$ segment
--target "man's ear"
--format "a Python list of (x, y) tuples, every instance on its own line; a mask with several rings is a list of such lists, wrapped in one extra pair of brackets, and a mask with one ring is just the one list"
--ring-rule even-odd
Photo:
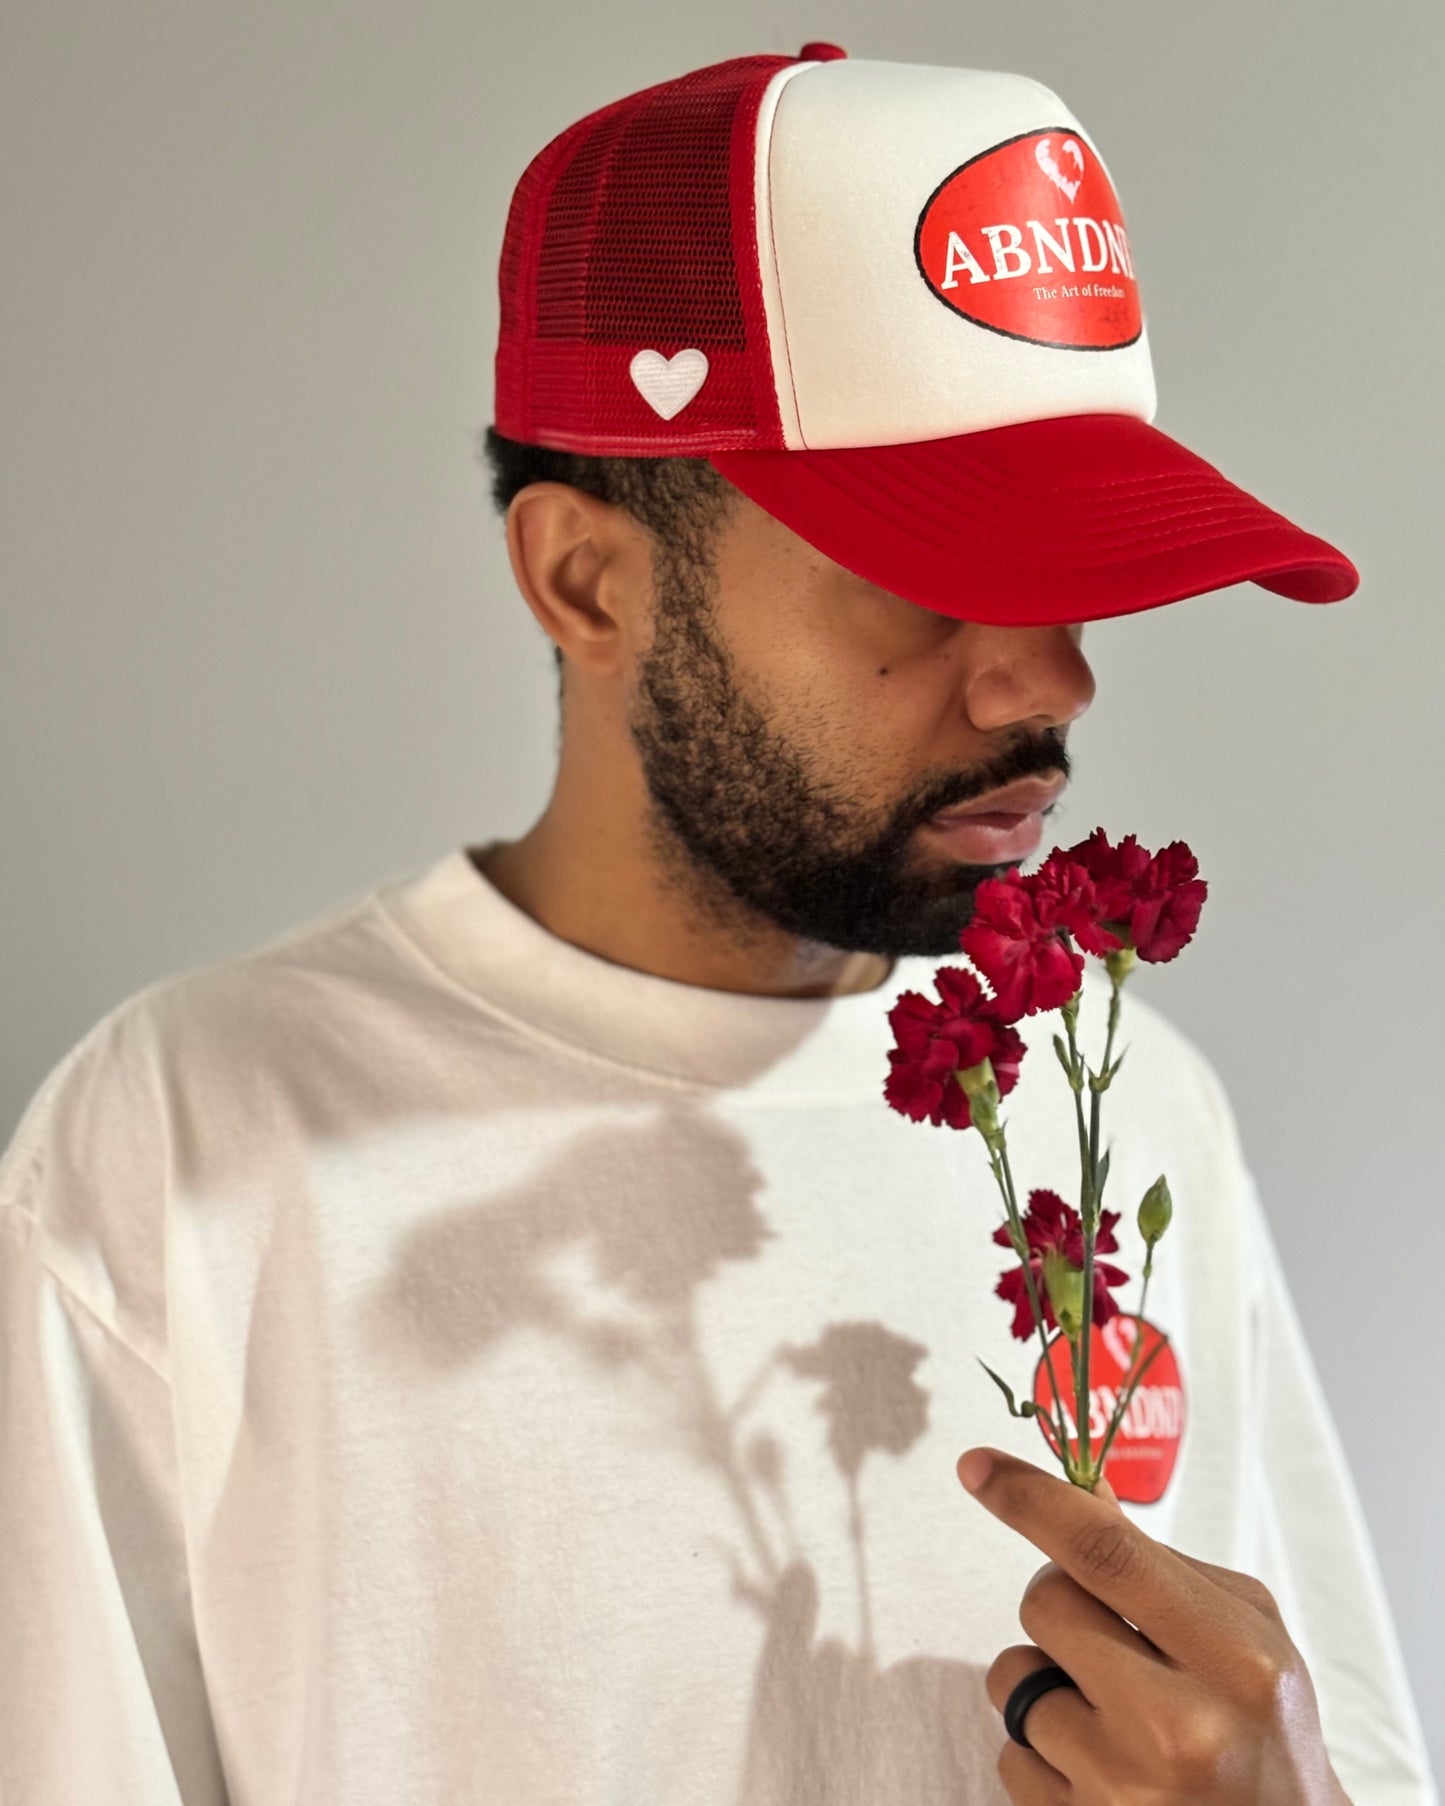
[(644, 529), (622, 510), (569, 485), (549, 481), (526, 485), (511, 499), (506, 521), (507, 551), (517, 586), (544, 632), (578, 666), (605, 674), (621, 668), (627, 661), (639, 604), (652, 576)]

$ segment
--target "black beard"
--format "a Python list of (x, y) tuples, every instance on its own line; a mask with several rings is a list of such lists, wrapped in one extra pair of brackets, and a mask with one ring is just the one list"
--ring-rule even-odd
[(986, 772), (953, 779), (947, 793), (902, 804), (883, 828), (860, 824), (858, 814), (811, 776), (789, 742), (777, 734), (763, 710), (740, 688), (728, 650), (713, 630), (715, 588), (708, 569), (659, 555), (655, 568), (656, 607), (654, 640), (641, 660), (628, 718), (649, 793), (648, 839), (659, 860), (702, 913), (733, 941), (749, 934), (738, 907), (809, 943), (889, 958), (956, 956), (981, 883), (1015, 868), (1018, 862), (984, 866), (950, 861), (922, 871), (910, 860), (910, 843), (931, 814), (1025, 776), (1069, 774), (1063, 737), (1053, 729), (1019, 743)]

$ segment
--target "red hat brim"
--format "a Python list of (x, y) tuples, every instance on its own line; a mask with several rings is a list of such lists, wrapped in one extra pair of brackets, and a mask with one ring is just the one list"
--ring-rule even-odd
[(1070, 624), (1128, 614), (1248, 580), (1294, 600), (1321, 604), (1346, 598), (1358, 588), (1359, 572), (1340, 551), (1267, 507), (1182, 445), (1140, 419), (1114, 413), (1045, 419), (926, 441), (829, 449), (713, 452), (707, 457), (728, 481), (829, 558), (887, 591), (952, 617), (999, 625)]

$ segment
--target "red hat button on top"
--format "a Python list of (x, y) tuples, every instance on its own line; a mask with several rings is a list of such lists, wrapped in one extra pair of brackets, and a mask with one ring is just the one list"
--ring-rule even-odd
[(847, 57), (847, 52), (841, 47), (830, 43), (818, 41), (810, 41), (802, 46), (798, 54), (799, 60), (830, 60)]

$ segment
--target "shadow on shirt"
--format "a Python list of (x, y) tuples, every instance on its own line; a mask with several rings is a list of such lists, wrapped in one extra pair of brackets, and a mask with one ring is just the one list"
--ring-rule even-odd
[[(762, 1182), (742, 1135), (706, 1111), (670, 1101), (629, 1129), (584, 1130), (523, 1183), (429, 1217), (404, 1238), (370, 1320), (389, 1355), (431, 1370), (471, 1365), (518, 1332), (558, 1339), (597, 1370), (647, 1388), (655, 1427), (719, 1480), (737, 1536), (724, 1553), (733, 1598), (757, 1614), (761, 1634), (736, 1806), (945, 1806), (1004, 1806), (996, 1760), (1005, 1736), (978, 1665), (922, 1655), (878, 1667), (859, 1482), (870, 1455), (903, 1455), (926, 1431), (929, 1396), (913, 1375), (929, 1349), (875, 1321), (828, 1322), (804, 1343), (778, 1342), (728, 1403), (720, 1399), (699, 1339), (695, 1293), (733, 1263), (759, 1261), (776, 1235), (755, 1201)], [(812, 1388), (847, 1516), (859, 1600), (859, 1648), (819, 1634), (819, 1573), (804, 1551), (777, 1548), (768, 1520), (791, 1527), (784, 1446), (770, 1431), (747, 1432), (747, 1413), (764, 1389), (780, 1380)], [(559, 1271), (585, 1249), (592, 1280), (569, 1288)], [(828, 1274), (817, 1274), (817, 1296), (827, 1296)]]

